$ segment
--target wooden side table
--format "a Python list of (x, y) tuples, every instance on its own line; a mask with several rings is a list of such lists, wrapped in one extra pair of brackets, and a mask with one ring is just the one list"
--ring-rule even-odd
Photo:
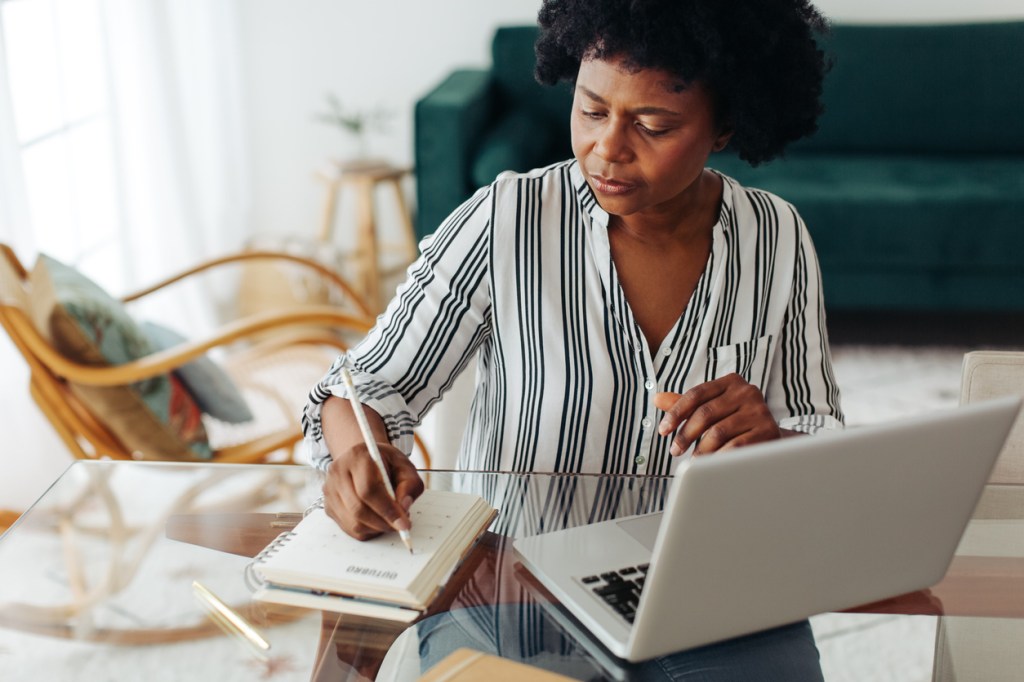
[(377, 159), (335, 164), (333, 175), (322, 174), (321, 178), (327, 187), (320, 237), (324, 242), (332, 239), (340, 194), (350, 188), (355, 197), (356, 225), (355, 259), (358, 272), (356, 280), (371, 308), (380, 312), (385, 302), (381, 300), (380, 289), (381, 277), (389, 273), (380, 269), (380, 247), (377, 234), (376, 196), (378, 187), (383, 184), (392, 191), (404, 234), (403, 248), (408, 263), (414, 261), (418, 253), (414, 229), (401, 186), (401, 180), (412, 171)]

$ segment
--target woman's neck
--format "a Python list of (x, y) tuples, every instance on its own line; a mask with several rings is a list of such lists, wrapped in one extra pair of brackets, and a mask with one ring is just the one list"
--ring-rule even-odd
[(626, 216), (610, 216), (609, 229), (617, 232), (621, 236), (653, 249), (668, 248), (706, 242), (718, 220), (723, 189), (723, 181), (716, 173), (705, 170), (693, 188), (670, 205)]

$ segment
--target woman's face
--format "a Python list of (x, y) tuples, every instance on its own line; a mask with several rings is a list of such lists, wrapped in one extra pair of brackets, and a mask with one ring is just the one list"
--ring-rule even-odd
[(676, 76), (660, 70), (627, 70), (618, 58), (584, 60), (581, 64), (577, 78), (571, 122), (572, 148), (581, 169), (602, 208), (610, 214), (620, 216), (685, 214), (696, 205), (698, 182), (710, 153), (724, 147), (731, 135), (719, 129), (714, 117), (712, 98), (700, 82), (687, 86)]

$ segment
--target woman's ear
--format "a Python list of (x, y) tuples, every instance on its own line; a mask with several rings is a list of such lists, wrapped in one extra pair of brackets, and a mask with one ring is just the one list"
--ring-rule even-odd
[(727, 145), (734, 133), (734, 130), (730, 127), (725, 127), (715, 139), (713, 146), (713, 151), (716, 152), (722, 151)]

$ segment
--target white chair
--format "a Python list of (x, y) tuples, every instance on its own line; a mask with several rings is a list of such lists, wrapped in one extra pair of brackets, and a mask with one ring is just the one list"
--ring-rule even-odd
[[(993, 618), (941, 617), (937, 630), (933, 682), (962, 682), (977, 680), (992, 682), (1020, 680), (1024, 664), (1024, 620)], [(974, 520), (986, 521), (1024, 519), (1024, 417), (1019, 417), (998, 460), (986, 489), (974, 513)], [(965, 354), (961, 382), (961, 404), (1012, 395), (1024, 395), (1024, 352), (977, 351)], [(983, 543), (972, 543), (970, 553), (976, 553)], [(997, 555), (1001, 548), (993, 546), (992, 552)]]

